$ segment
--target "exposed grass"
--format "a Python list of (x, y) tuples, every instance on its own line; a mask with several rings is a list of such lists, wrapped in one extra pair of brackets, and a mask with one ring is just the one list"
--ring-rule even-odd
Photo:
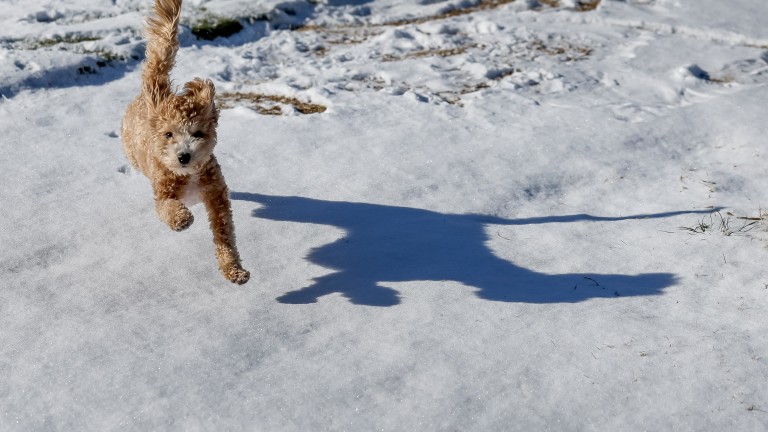
[(489, 77), (489, 81), (474, 83), (470, 83), (464, 84), (461, 88), (456, 91), (443, 91), (435, 93), (435, 95), (445, 102), (452, 105), (464, 106), (461, 96), (480, 91), (486, 89), (491, 88), (493, 81), (500, 81), (507, 77), (521, 72), (521, 69), (511, 68), (498, 72)]
[(554, 8), (556, 8), (560, 6), (559, 0), (538, 0), (538, 2), (544, 5)]
[[(597, 8), (601, 2), (601, 0), (581, 0), (574, 6), (573, 10), (577, 12), (586, 12), (591, 11)], [(538, 0), (538, 3), (553, 8), (559, 8), (561, 5), (559, 0)]]
[(694, 226), (682, 226), (677, 228), (693, 234), (703, 234), (709, 232), (719, 232), (726, 236), (745, 234), (762, 225), (768, 216), (759, 211), (759, 217), (742, 217), (736, 216), (732, 213), (728, 211), (724, 217), (720, 211), (709, 214), (707, 217), (701, 219)]
[[(103, 67), (110, 63), (117, 61), (127, 61), (128, 57), (122, 55), (101, 47), (94, 49), (88, 48), (82, 43), (98, 41), (103, 38), (96, 36), (70, 35), (70, 36), (46, 38), (44, 39), (29, 39), (19, 40), (14, 42), (14, 47), (18, 49), (27, 50), (36, 50), (54, 47), (61, 45), (58, 49), (78, 54), (93, 55), (97, 56), (97, 62), (99, 67)], [(139, 60), (140, 56), (130, 55), (131, 60)]]
[[(558, 58), (561, 61), (567, 62), (583, 60), (589, 56), (593, 50), (587, 47), (572, 44), (565, 41), (558, 40), (554, 41), (547, 41), (536, 39), (527, 43), (527, 48), (526, 52), (535, 52)], [(452, 91), (442, 91), (434, 94), (444, 101), (452, 105), (463, 106), (462, 96), (492, 87), (494, 81), (501, 81), (510, 76), (523, 71), (515, 67), (509, 67), (495, 72), (488, 75), (488, 81), (477, 82), (473, 83), (465, 83), (462, 87)], [(400, 60), (404, 58), (390, 58), (385, 60)], [(448, 54), (454, 54), (451, 50)], [(409, 55), (405, 58), (411, 58)], [(423, 52), (416, 52), (420, 54)]]
[(204, 18), (191, 24), (191, 31), (198, 39), (207, 40), (213, 40), (219, 37), (228, 37), (241, 31), (243, 28), (242, 24), (236, 19), (208, 15)]
[(97, 41), (101, 39), (100, 37), (76, 35), (70, 36), (56, 37), (32, 40), (25, 45), (25, 49), (33, 50), (51, 47), (61, 44), (77, 44), (83, 42)]
[(409, 59), (413, 59), (436, 56), (443, 57), (448, 57), (463, 54), (469, 47), (455, 47), (457, 48), (437, 49), (431, 49), (411, 52), (401, 56), (397, 56), (392, 54), (385, 54), (382, 59), (384, 62), (400, 61)]
[(710, 214), (710, 223), (706, 223), (704, 219), (700, 220), (695, 225), (691, 226), (681, 226), (677, 228), (681, 230), (687, 231), (692, 234), (702, 234), (706, 232), (711, 230), (712, 226), (712, 220)]
[(471, 6), (452, 9), (430, 16), (407, 19), (397, 20), (381, 24), (385, 26), (399, 26), (415, 24), (419, 24), (432, 21), (439, 20), (470, 14), (480, 11), (496, 9), (501, 6), (514, 2), (516, 0), (481, 0), (476, 4)]
[[(562, 61), (576, 61), (585, 59), (593, 52), (592, 48), (572, 44), (566, 41), (554, 41), (550, 42), (539, 39), (535, 39), (526, 45), (532, 51), (555, 57)], [(402, 55), (386, 54), (382, 56), (382, 61), (388, 62), (399, 61), (429, 57), (449, 57), (462, 54), (471, 48), (484, 48), (482, 45), (472, 44), (470, 45), (444, 49), (435, 48), (411, 52)]]
[[(95, 57), (95, 59), (86, 59), (84, 64), (76, 69), (77, 74), (82, 75), (90, 75), (97, 74), (99, 69), (111, 65), (115, 62), (123, 62), (128, 61), (128, 57), (124, 55), (116, 53), (104, 48), (100, 47), (93, 49), (87, 47), (87, 42), (101, 41), (101, 37), (80, 35), (69, 35), (67, 36), (57, 36), (49, 38), (37, 39), (27, 39), (19, 40), (14, 42), (14, 47), (21, 50), (39, 50), (54, 49), (68, 52), (75, 54)], [(139, 61), (140, 57), (136, 55), (131, 55), (130, 59)]]
[[(514, 2), (516, 0), (480, 0), (475, 3), (467, 6), (458, 6), (450, 8), (436, 14), (419, 17), (401, 19), (375, 24), (356, 24), (329, 26), (307, 24), (292, 28), (296, 31), (314, 31), (322, 34), (327, 43), (332, 45), (347, 44), (358, 44), (366, 41), (371, 37), (382, 33), (376, 28), (389, 27), (397, 27), (418, 24), (447, 19), (454, 17), (466, 15), (482, 11), (492, 10)], [(399, 57), (393, 56), (385, 56), (384, 61), (394, 61), (417, 57), (424, 57), (434, 55), (446, 56), (455, 54), (448, 50), (443, 52), (429, 51), (420, 52)], [(572, 10), (578, 12), (585, 12), (593, 10), (600, 4), (601, 0), (581, 0)], [(559, 0), (539, 0), (539, 5), (545, 5), (556, 8), (561, 6)], [(330, 48), (324, 48), (316, 51), (316, 55), (325, 55)], [(589, 54), (592, 50), (586, 50), (581, 54)], [(534, 7), (534, 11), (540, 9)]]
[(575, 6), (575, 10), (579, 12), (584, 12), (591, 11), (597, 8), (601, 2), (601, 0), (579, 0), (578, 4)]
[[(452, 8), (434, 15), (390, 21), (378, 24), (367, 24), (366, 27), (396, 27), (415, 24), (419, 24), (474, 13), (479, 11), (496, 9), (501, 6), (514, 2), (516, 0), (481, 0), (472, 6)], [(311, 25), (302, 25), (293, 29), (297, 31), (340, 31), (360, 28), (360, 25), (354, 25), (327, 27), (309, 24)]]
[(593, 51), (593, 49), (588, 47), (571, 44), (567, 42), (549, 42), (538, 39), (534, 39), (529, 45), (530, 48), (536, 51), (555, 57), (559, 56), (562, 61), (573, 61), (582, 60), (589, 56)]
[(745, 43), (744, 46), (751, 48), (755, 48), (763, 50), (768, 50), (768, 44), (759, 44), (749, 43)]
[[(479, 0), (478, 2), (470, 6), (450, 8), (436, 14), (420, 17), (400, 19), (377, 24), (368, 24), (367, 27), (379, 27), (392, 26), (396, 27), (408, 25), (419, 24), (475, 13), (481, 11), (492, 10), (511, 3), (515, 2), (515, 0)], [(336, 31), (361, 27), (358, 25), (327, 27), (309, 24), (297, 27), (293, 30), (302, 31)], [(602, 0), (579, 0), (578, 4), (572, 9), (578, 12), (584, 12), (591, 11), (597, 8)], [(539, 0), (538, 3), (555, 8), (560, 7), (560, 0)]]
[[(364, 27), (352, 27), (326, 28), (315, 26), (306, 26), (298, 31), (305, 31), (314, 30), (320, 32), (325, 42), (329, 45), (355, 45), (363, 43), (374, 36), (382, 34), (382, 30)], [(322, 56), (328, 53), (331, 48), (326, 46), (314, 50), (314, 55)]]
[(719, 84), (728, 84), (733, 83), (736, 81), (734, 77), (729, 76), (726, 76), (722, 77), (711, 77), (708, 81), (712, 83)]
[(290, 106), (298, 112), (302, 114), (312, 114), (325, 112), (328, 108), (322, 105), (304, 102), (296, 98), (277, 95), (270, 95), (255, 93), (229, 92), (231, 93), (223, 93), (217, 96), (219, 106), (223, 108), (231, 108), (237, 105), (245, 105), (259, 113), (265, 115), (280, 115), (284, 113), (281, 105)]

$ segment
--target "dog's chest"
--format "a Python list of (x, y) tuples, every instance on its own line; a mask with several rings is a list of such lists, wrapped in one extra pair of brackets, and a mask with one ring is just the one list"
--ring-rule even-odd
[(184, 186), (182, 192), (181, 190), (180, 199), (185, 205), (190, 206), (200, 203), (202, 201), (200, 184), (199, 183), (199, 177), (196, 175), (192, 175)]

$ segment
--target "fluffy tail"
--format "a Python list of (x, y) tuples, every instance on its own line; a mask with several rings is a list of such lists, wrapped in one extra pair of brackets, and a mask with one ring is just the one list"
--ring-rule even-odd
[(182, 0), (155, 0), (154, 14), (146, 19), (145, 37), (148, 41), (146, 48), (146, 58), (142, 76), (143, 93), (155, 104), (169, 96), (171, 92), (170, 72), (174, 65), (179, 44), (178, 39), (178, 27)]

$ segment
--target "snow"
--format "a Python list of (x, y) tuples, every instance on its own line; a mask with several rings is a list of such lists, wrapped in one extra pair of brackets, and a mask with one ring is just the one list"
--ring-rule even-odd
[[(128, 167), (118, 136), (123, 111), (138, 90), (143, 45), (140, 26), (151, 2), (82, 0), (29, 2), (5, 1), (0, 16), (0, 125), (4, 131), (0, 176), (0, 430), (504, 430), (765, 430), (768, 426), (768, 303), (765, 147), (768, 88), (768, 3), (745, 0), (602, 0), (595, 10), (578, 12), (578, 1), (457, 2), (396, 0), (296, 2), (230, 0), (188, 1), (183, 8), (182, 44), (174, 76), (179, 84), (197, 75), (213, 79), (223, 103), (216, 153), (230, 187), (239, 249), (252, 281), (241, 287), (227, 283), (218, 272), (202, 205), (192, 208), (198, 222), (183, 233), (172, 232), (156, 218), (148, 180)], [(240, 19), (244, 30), (228, 38), (199, 42), (189, 26), (206, 14)], [(261, 108), (280, 107), (282, 115), (263, 115), (233, 93), (281, 96)], [(322, 113), (301, 114), (286, 98), (327, 107)]]

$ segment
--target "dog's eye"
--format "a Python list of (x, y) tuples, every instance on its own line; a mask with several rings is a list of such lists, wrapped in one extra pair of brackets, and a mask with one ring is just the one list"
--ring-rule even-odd
[(169, 139), (173, 137), (173, 133), (171, 132), (166, 132), (165, 135), (166, 138)]
[(192, 136), (195, 138), (202, 138), (204, 137), (204, 133), (201, 131), (196, 131)]

